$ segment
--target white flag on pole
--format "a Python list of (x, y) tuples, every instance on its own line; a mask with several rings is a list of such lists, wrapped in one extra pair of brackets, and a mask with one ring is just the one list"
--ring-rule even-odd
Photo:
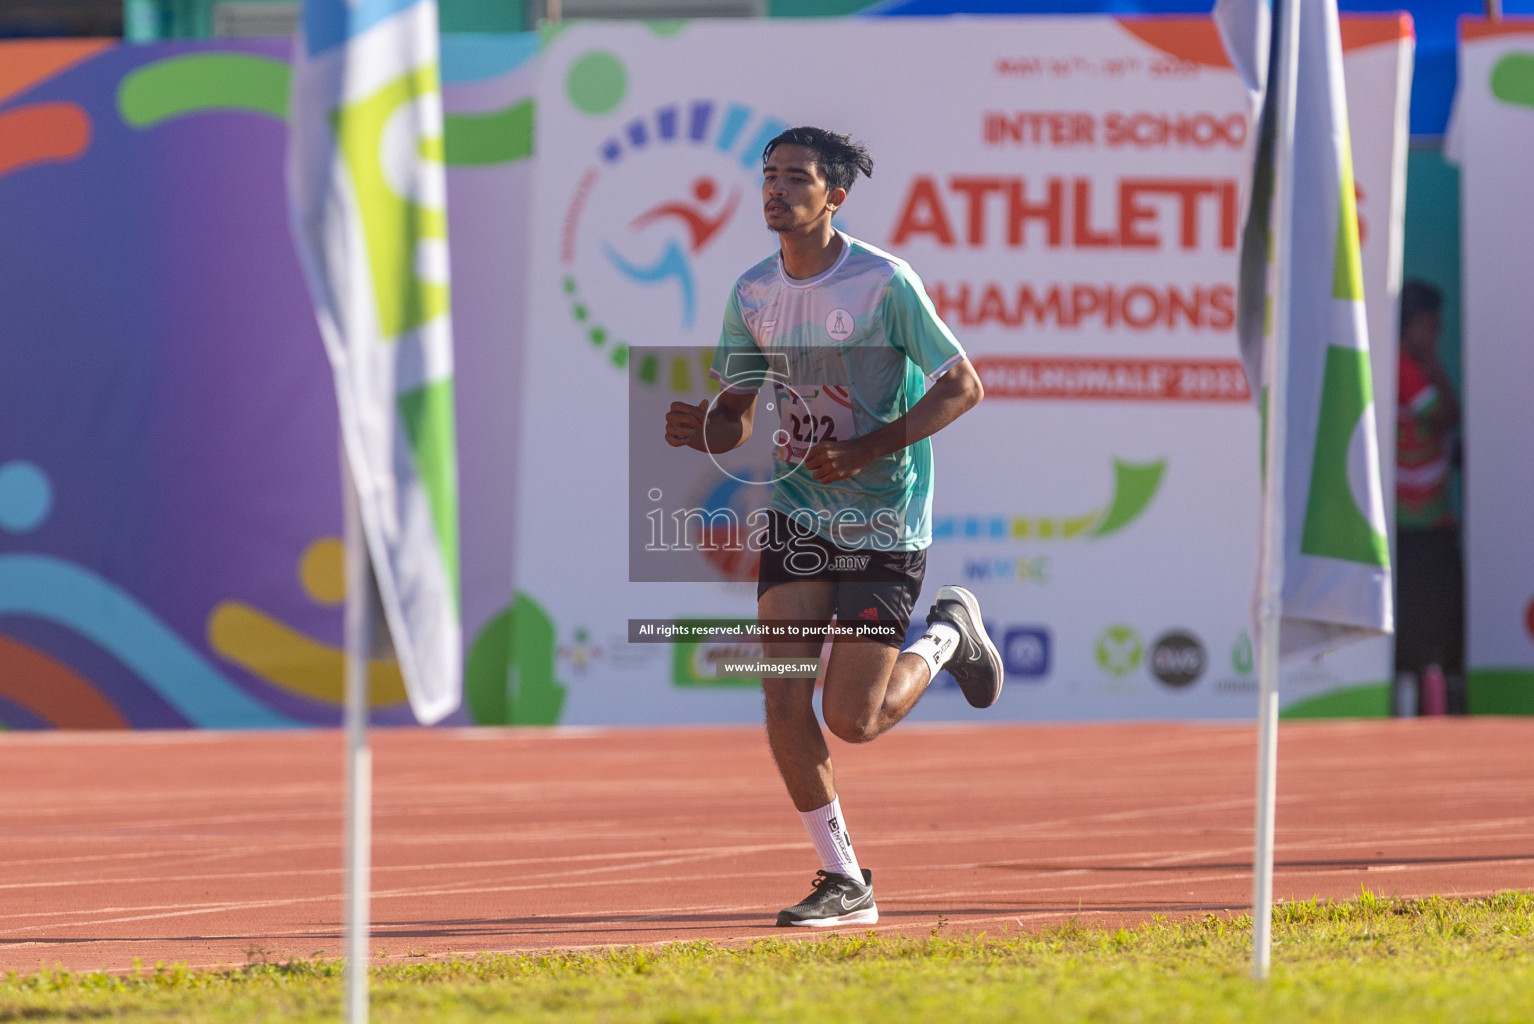
[(438, 721), (461, 703), (457, 477), (442, 115), (436, 0), (305, 0), (293, 61), (288, 187), (292, 225), (336, 382), (343, 446), (358, 492), (363, 530), (413, 712), (424, 724)]
[(1271, 218), (1275, 160), (1273, 91), (1267, 88), (1272, 15), (1268, 0), (1218, 0), (1213, 13), (1232, 61), (1253, 94), (1261, 121), (1251, 162), (1246, 224), (1242, 239), (1238, 326), (1243, 361), (1261, 403), (1269, 380), (1275, 302), (1286, 302), (1290, 326), (1284, 504), (1282, 623), (1279, 630), (1282, 658), (1313, 654), (1393, 630), (1392, 593), (1364, 302), (1356, 202), (1343, 78), (1341, 41), (1336, 0), (1301, 0), (1294, 126), (1293, 252), (1276, 257), (1293, 259), (1290, 295), (1277, 295)]
[(1248, 91), (1252, 104), (1251, 112), (1254, 118), (1260, 113), (1267, 90), (1272, 39), (1272, 15), (1271, 0), (1216, 0), (1214, 18), (1226, 51)]

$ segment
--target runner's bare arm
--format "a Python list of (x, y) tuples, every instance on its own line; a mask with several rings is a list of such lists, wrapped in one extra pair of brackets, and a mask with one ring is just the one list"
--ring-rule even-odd
[(811, 448), (803, 462), (820, 483), (831, 483), (850, 478), (875, 459), (902, 449), (939, 431), (980, 402), (984, 392), (978, 373), (967, 358), (955, 365), (934, 382), (925, 395), (904, 415), (870, 433), (848, 440), (824, 442)]
[(690, 447), (700, 451), (725, 452), (741, 446), (751, 436), (757, 392), (737, 393), (726, 391), (715, 400), (711, 409), (707, 398), (696, 405), (674, 401), (666, 414), (666, 442), (674, 447)]

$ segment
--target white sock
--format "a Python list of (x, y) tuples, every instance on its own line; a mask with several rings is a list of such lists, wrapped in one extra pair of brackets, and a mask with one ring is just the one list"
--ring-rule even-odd
[(833, 798), (832, 802), (815, 810), (799, 813), (811, 841), (826, 871), (844, 875), (861, 883), (863, 877), (842, 814), (838, 798)]
[(925, 633), (901, 652), (918, 655), (928, 666), (930, 671), (929, 678), (935, 678), (937, 673), (956, 651), (960, 637), (958, 629), (948, 622), (940, 621), (929, 625)]

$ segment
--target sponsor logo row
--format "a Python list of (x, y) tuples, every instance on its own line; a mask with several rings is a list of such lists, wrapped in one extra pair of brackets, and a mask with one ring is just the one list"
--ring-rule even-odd
[[(1133, 626), (1116, 624), (1104, 628), (1093, 641), (1092, 653), (1095, 664), (1107, 676), (1120, 679), (1143, 672), (1168, 689), (1183, 689), (1197, 683), (1210, 670), (1211, 656), (1204, 642), (1193, 631), (1182, 628), (1167, 629), (1147, 642), (1143, 634)], [(998, 630), (987, 626), (1000, 651), (1008, 679), (1041, 680), (1050, 675), (1054, 662), (1054, 639), (1051, 631), (1044, 625), (1005, 625)], [(1243, 629), (1229, 647), (1229, 669), (1236, 677), (1249, 678), (1254, 670), (1253, 651), (1248, 634)]]
[[(1161, 633), (1148, 643), (1140, 631), (1131, 625), (1115, 624), (1104, 628), (1094, 642), (1093, 653), (1098, 668), (1110, 677), (1123, 678), (1144, 671), (1161, 684), (1172, 689), (1183, 689), (1199, 681), (1210, 667), (1210, 653), (1198, 635), (1187, 629), (1173, 628)], [(1237, 677), (1249, 677), (1253, 669), (1253, 651), (1248, 634), (1242, 630), (1229, 649), (1229, 668)]]
[[(1144, 674), (1172, 691), (1191, 687), (1210, 674), (1211, 656), (1208, 647), (1197, 634), (1186, 628), (1168, 628), (1148, 640), (1140, 630), (1127, 624), (1112, 624), (1100, 631), (1092, 642), (1091, 653), (1094, 664), (1106, 679), (1124, 681)], [(1037, 624), (987, 624), (987, 629), (999, 649), (1008, 681), (1043, 682), (1055, 671), (1057, 654), (1054, 634), (1048, 626)], [(761, 656), (761, 644), (748, 640), (732, 641), (677, 642), (673, 649), (673, 683), (680, 686), (752, 685), (757, 679), (732, 678), (726, 682), (719, 679), (716, 663), (721, 659)], [(1253, 649), (1246, 631), (1242, 630), (1228, 648), (1228, 677), (1218, 688), (1248, 690), (1254, 667)], [(925, 627), (922, 622), (912, 622), (906, 640), (915, 639)], [(935, 685), (939, 688), (957, 685), (943, 672)]]

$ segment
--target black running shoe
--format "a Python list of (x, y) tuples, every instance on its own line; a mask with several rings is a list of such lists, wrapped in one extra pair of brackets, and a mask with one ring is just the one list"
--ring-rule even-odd
[(878, 921), (878, 912), (873, 897), (870, 870), (862, 869), (863, 880), (861, 884), (846, 875), (818, 870), (812, 893), (796, 905), (779, 912), (776, 922), (777, 926), (832, 927), (844, 925), (873, 924)]
[(1001, 692), (1004, 674), (1002, 659), (985, 631), (977, 600), (971, 591), (957, 586), (943, 586), (938, 590), (936, 602), (927, 616), (928, 625), (940, 621), (951, 624), (960, 632), (959, 647), (943, 667), (953, 676), (971, 705), (978, 708), (988, 708), (996, 702)]

